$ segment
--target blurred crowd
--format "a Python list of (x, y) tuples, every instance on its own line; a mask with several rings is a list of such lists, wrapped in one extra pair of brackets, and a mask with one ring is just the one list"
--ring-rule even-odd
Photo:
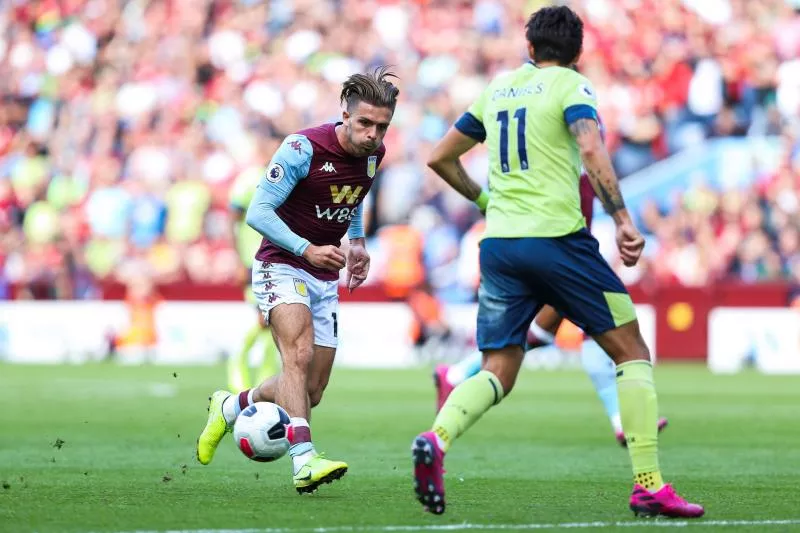
[[(231, 183), (243, 173), (260, 173), (285, 134), (339, 117), (338, 87), (346, 75), (382, 64), (391, 64), (400, 79), (401, 99), (385, 142), (389, 150), (368, 200), (367, 223), (374, 253), (372, 281), (391, 280), (397, 287), (423, 282), (449, 300), (473, 298), (480, 219), (477, 211), (425, 168), (426, 154), (495, 74), (527, 60), (523, 26), (530, 13), (548, 2), (510, 0), (5, 0), (0, 8), (0, 298), (15, 284), (21, 297), (91, 298), (101, 281), (145, 274), (157, 282), (233, 283), (241, 280), (241, 268), (234, 248), (228, 194)], [(711, 137), (779, 135), (788, 146), (776, 174), (760, 177), (751, 191), (691, 190), (671, 213), (649, 206), (643, 216), (652, 237), (648, 261), (625, 276), (631, 281), (650, 279), (696, 285), (731, 276), (748, 281), (799, 279), (800, 165), (797, 125), (800, 112), (800, 0), (577, 0), (569, 3), (585, 19), (586, 37), (580, 68), (594, 83), (615, 166), (622, 177)], [(477, 179), (486, 182), (486, 151), (475, 150), (464, 164)]]
[(738, 280), (747, 283), (788, 281), (800, 289), (800, 156), (800, 149), (795, 140), (794, 158), (779, 165), (776, 171), (762, 174), (749, 189), (715, 190), (701, 183), (686, 190), (676, 201), (676, 208), (665, 214), (654, 202), (647, 202), (642, 210), (642, 228), (648, 239), (644, 258), (636, 268), (624, 269), (613, 249), (613, 234), (610, 227), (595, 230), (599, 239), (604, 242), (606, 255), (613, 258), (614, 265), (626, 283), (669, 283), (690, 286), (704, 286), (723, 279)]

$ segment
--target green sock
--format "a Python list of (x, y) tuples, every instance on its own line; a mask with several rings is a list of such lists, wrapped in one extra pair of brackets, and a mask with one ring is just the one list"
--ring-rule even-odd
[(280, 370), (280, 357), (278, 349), (270, 330), (267, 328), (263, 328), (258, 337), (259, 341), (263, 343), (264, 350), (262, 363), (259, 371), (258, 380), (258, 384), (269, 378), (277, 374)]
[(617, 384), (621, 419), (633, 468), (634, 482), (642, 485), (649, 490), (658, 490), (664, 485), (659, 468), (657, 444), (657, 426), (658, 412), (657, 399), (653, 379), (652, 365), (649, 361), (637, 360), (617, 365)]
[(447, 452), (452, 442), (461, 435), (491, 407), (501, 401), (504, 394), (502, 386), (498, 378), (491, 372), (483, 370), (467, 380), (454, 389), (434, 421), (432, 430), (437, 434), (442, 452)]
[(249, 372), (249, 353), (255, 344), (262, 329), (259, 324), (255, 324), (245, 335), (244, 342), (239, 353), (230, 357), (228, 361), (228, 376), (230, 389), (234, 392), (240, 391), (251, 387)]

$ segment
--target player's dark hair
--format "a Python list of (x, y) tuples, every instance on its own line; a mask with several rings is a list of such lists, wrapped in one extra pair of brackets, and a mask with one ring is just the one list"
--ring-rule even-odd
[(382, 66), (369, 73), (352, 75), (344, 82), (340, 98), (341, 103), (346, 103), (347, 110), (351, 111), (358, 102), (364, 102), (379, 107), (385, 107), (391, 109), (394, 113), (399, 90), (388, 78), (400, 79), (390, 71), (388, 66)]
[(582, 47), (583, 39), (583, 23), (578, 15), (568, 7), (564, 6), (545, 7), (532, 14), (526, 25), (526, 38), (534, 49), (534, 62), (556, 61), (563, 66), (567, 66), (575, 60)]

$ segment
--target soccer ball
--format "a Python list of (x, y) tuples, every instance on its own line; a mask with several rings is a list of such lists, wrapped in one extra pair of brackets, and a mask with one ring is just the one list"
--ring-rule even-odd
[(243, 410), (237, 418), (234, 425), (233, 434), (235, 442), (244, 455), (255, 461), (264, 462), (269, 462), (277, 460), (286, 454), (290, 446), (288, 435), (288, 427), (291, 419), (284, 409), (274, 403), (266, 402), (258, 402)]

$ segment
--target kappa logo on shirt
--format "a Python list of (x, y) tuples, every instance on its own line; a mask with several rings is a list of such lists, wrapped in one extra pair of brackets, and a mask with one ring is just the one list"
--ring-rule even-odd
[(336, 170), (334, 166), (331, 162), (327, 162), (318, 170), (324, 171), (330, 173), (334, 173), (337, 171)]

